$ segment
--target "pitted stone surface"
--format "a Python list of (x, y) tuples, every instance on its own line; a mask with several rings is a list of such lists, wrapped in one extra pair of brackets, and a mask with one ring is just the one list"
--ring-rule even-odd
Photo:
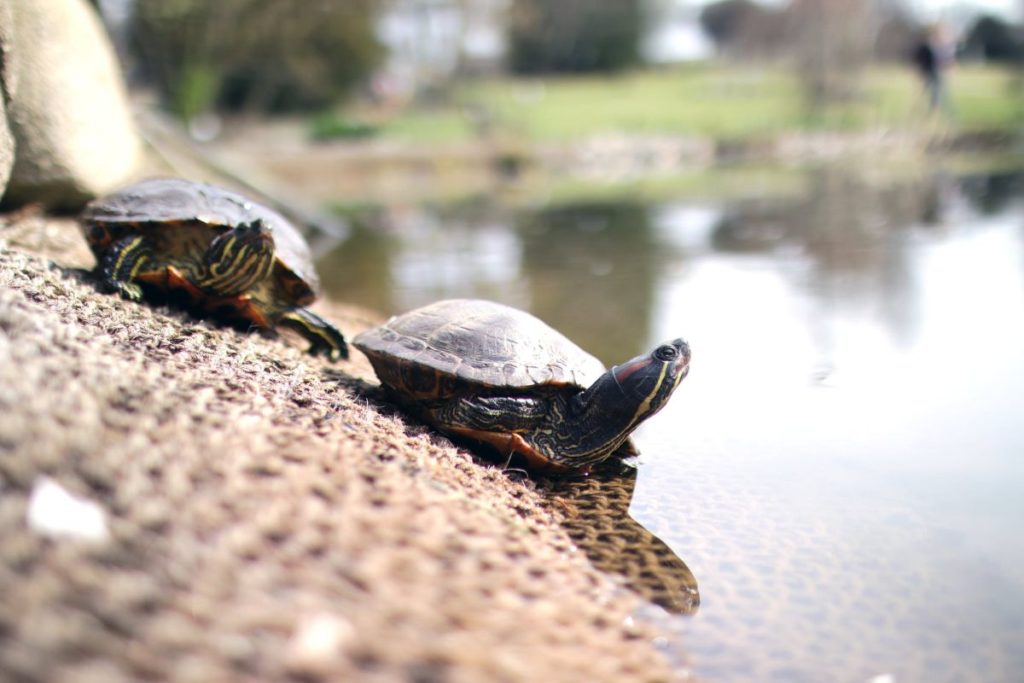
[[(36, 216), (0, 227), (0, 557), (0, 678), (13, 681), (248, 680), (479, 681), (662, 681), (674, 676), (652, 644), (657, 634), (630, 618), (639, 602), (587, 563), (527, 480), (513, 478), (374, 403), (365, 359), (333, 365), (304, 355), (299, 344), (237, 332), (169, 309), (136, 304), (98, 293), (86, 270), (89, 255), (67, 224)], [(43, 476), (104, 509), (110, 534), (105, 542), (47, 538), (29, 530), (25, 514), (33, 485)], [(357, 312), (327, 303), (319, 311), (356, 331), (372, 322)], [(28, 252), (30, 248), (50, 255), (62, 265)]]

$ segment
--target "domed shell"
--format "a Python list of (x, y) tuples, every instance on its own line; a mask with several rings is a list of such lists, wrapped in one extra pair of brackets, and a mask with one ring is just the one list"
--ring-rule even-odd
[(460, 299), (441, 301), (393, 318), (383, 325), (357, 335), (352, 343), (369, 357), (382, 381), (414, 394), (419, 386), (427, 393), (442, 391), (437, 383), (416, 381), (415, 373), (448, 376), (455, 379), (465, 389), (481, 388), (502, 389), (520, 393), (541, 387), (577, 389), (588, 387), (606, 371), (604, 364), (534, 316), (516, 309), (489, 301)]
[(279, 213), (230, 190), (202, 183), (176, 178), (150, 178), (90, 202), (82, 212), (82, 219), (87, 223), (134, 226), (138, 229), (171, 229), (190, 222), (204, 223), (214, 228), (230, 229), (259, 219), (269, 227), (275, 243), (275, 251), (278, 263), (308, 286), (308, 299), (312, 301), (319, 289), (319, 282), (307, 243), (293, 225)]

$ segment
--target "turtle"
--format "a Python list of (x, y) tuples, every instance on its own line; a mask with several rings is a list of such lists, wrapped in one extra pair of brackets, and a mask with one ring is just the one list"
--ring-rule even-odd
[(515, 308), (487, 300), (452, 299), (436, 302), (395, 317), (354, 337), (352, 344), (367, 356), (385, 391), (405, 410), (446, 434), (492, 447), (506, 458), (520, 453), (529, 469), (544, 473), (587, 473), (592, 466), (607, 459), (621, 447), (634, 450), (628, 437), (638, 425), (661, 409), (689, 371), (690, 349), (683, 339), (674, 339), (611, 369), (535, 316)]
[(184, 293), (191, 307), (271, 331), (279, 326), (293, 329), (309, 341), (311, 355), (325, 355), (330, 361), (348, 357), (347, 343), (339, 329), (305, 307), (316, 298), (319, 284), (307, 244), (296, 228), (277, 212), (225, 188), (178, 178), (149, 178), (89, 202), (80, 215), (81, 228), (97, 260), (97, 272), (104, 288), (131, 300), (142, 299), (145, 287), (155, 291)]

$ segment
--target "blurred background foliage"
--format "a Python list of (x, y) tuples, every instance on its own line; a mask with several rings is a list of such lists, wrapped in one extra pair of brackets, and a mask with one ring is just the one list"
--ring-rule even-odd
[(129, 33), (144, 77), (152, 83), (175, 113), (186, 121), (212, 108), (229, 111), (283, 112), (324, 108), (339, 101), (368, 78), (386, 54), (374, 30), (375, 0), (346, 0), (342, 2), (296, 2), (276, 0), (136, 0)]
[[(695, 118), (736, 134), (764, 132), (765, 121), (777, 121), (777, 127), (877, 121), (889, 123), (917, 97), (909, 57), (929, 22), (906, 0), (718, 0), (303, 0), (95, 0), (111, 26), (114, 14), (124, 17), (115, 30), (138, 81), (154, 89), (173, 113), (188, 123), (205, 114), (312, 114), (311, 135), (317, 139), (366, 137), (382, 129), (419, 132), (430, 139), (530, 130), (529, 109), (547, 110), (553, 124), (587, 131), (587, 117), (607, 116), (605, 125), (624, 130), (681, 132), (678, 125), (662, 125), (669, 108), (682, 125)], [(975, 95), (982, 84), (1003, 81), (977, 67), (957, 72), (959, 122), (996, 121), (998, 111), (1024, 110), (1024, 26), (975, 8), (954, 26), (961, 61), (1004, 73), (1008, 65), (1019, 74), (1017, 84), (988, 103)], [(594, 93), (603, 74), (625, 72), (609, 92), (633, 83), (630, 103)], [(786, 100), (768, 114), (756, 102), (773, 83), (785, 86), (769, 98)], [(739, 107), (737, 87), (758, 97)], [(697, 52), (679, 56), (689, 42), (698, 46)], [(650, 47), (661, 35), (661, 52)]]
[(513, 72), (523, 74), (570, 72), (604, 72), (617, 71), (636, 65), (641, 61), (639, 47), (644, 18), (640, 0), (604, 0), (597, 2), (585, 0), (513, 0), (508, 25), (510, 47), (509, 64)]

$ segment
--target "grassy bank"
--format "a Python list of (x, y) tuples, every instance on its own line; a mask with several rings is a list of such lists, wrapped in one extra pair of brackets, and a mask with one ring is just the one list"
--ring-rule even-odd
[(501, 139), (543, 142), (573, 141), (600, 134), (619, 133), (705, 137), (720, 140), (748, 140), (771, 137), (796, 130), (851, 130), (882, 127), (917, 129), (925, 122), (953, 131), (1019, 130), (1024, 119), (1024, 95), (1010, 70), (985, 66), (964, 66), (950, 73), (949, 88), (955, 114), (951, 118), (928, 114), (921, 86), (908, 68), (879, 67), (864, 75), (860, 96), (822, 111), (810, 111), (803, 102), (799, 85), (792, 73), (778, 66), (732, 66), (709, 64), (663, 70), (638, 72), (612, 77), (570, 77), (535, 79), (499, 79), (467, 82), (454, 87), (443, 105), (405, 110), (382, 121), (383, 136), (411, 143), (448, 143), (472, 140), (484, 134)]

